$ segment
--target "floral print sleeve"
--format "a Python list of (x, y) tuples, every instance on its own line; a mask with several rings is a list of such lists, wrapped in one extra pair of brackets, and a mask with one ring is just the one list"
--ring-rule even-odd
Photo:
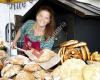
[(32, 28), (32, 25), (36, 22), (32, 20), (28, 20), (25, 24), (24, 22), (24, 25), (19, 29), (21, 33), (21, 39), (19, 40), (23, 41), (23, 38), (25, 34), (26, 34), (28, 30)]

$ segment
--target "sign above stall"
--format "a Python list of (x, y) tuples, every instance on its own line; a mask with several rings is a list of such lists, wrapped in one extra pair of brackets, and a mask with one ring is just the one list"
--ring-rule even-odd
[[(19, 10), (25, 8), (26, 8), (27, 4), (26, 2), (20, 2), (22, 3), (18, 2), (20, 3), (12, 3), (8, 5), (10, 5), (10, 9), (15, 10)], [(34, 1), (38, 1), (36, 0), (30, 0), (26, 1), (30, 4), (33, 4)]]
[(29, 2), (29, 4), (33, 4), (34, 1), (38, 1), (36, 0), (0, 0), (0, 3), (4, 3), (10, 6), (10, 9), (17, 10), (21, 9), (26, 8), (27, 5), (26, 2)]

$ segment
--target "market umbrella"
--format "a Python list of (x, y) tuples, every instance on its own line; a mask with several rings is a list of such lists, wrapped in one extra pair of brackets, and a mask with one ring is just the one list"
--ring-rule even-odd
[[(30, 0), (0, 0), (0, 3), (8, 4), (15, 3), (20, 3), (25, 2)], [(9, 45), (11, 45), (11, 29), (10, 26), (11, 28), (10, 19), (10, 5), (9, 7)], [(11, 57), (11, 46), (9, 46), (9, 54)]]

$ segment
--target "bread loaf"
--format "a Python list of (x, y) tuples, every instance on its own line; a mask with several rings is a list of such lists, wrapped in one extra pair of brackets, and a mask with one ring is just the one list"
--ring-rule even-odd
[(23, 70), (19, 72), (16, 77), (15, 80), (35, 80), (33, 73), (26, 71)]
[(29, 63), (24, 66), (24, 70), (27, 71), (33, 72), (41, 70), (41, 68), (37, 63), (31, 62)]
[(64, 62), (60, 68), (61, 69), (60, 72), (61, 70), (60, 74), (61, 78), (60, 80), (83, 80), (82, 71), (83, 67), (86, 65), (85, 62), (80, 59), (71, 58), (73, 59), (69, 59)]
[(15, 75), (19, 73), (18, 72), (22, 69), (20, 65), (6, 64), (8, 65), (4, 67), (1, 72), (3, 79), (3, 80), (7, 80), (11, 78)]
[(91, 58), (92, 61), (99, 61), (100, 63), (100, 53), (99, 55), (98, 51), (96, 51), (92, 53)]
[(23, 65), (29, 63), (30, 61), (27, 57), (20, 55), (16, 55), (18, 56), (13, 56), (9, 58), (9, 62), (12, 64), (16, 64)]
[(100, 80), (100, 63), (95, 63), (97, 64), (92, 64), (88, 65), (83, 68), (83, 76), (84, 80)]

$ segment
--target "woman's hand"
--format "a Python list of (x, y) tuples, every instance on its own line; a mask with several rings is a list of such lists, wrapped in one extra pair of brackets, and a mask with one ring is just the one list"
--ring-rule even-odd
[(11, 47), (12, 48), (14, 48), (12, 49), (16, 48), (17, 44), (17, 42), (15, 41), (13, 41)]

